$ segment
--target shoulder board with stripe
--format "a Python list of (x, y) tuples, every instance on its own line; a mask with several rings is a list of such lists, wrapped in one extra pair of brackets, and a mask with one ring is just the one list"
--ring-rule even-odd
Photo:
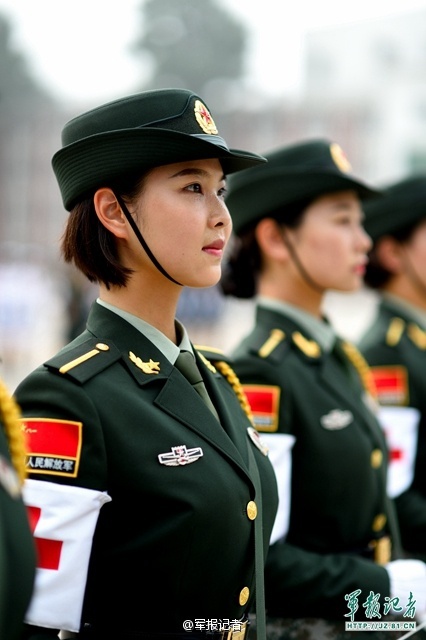
[(261, 346), (258, 351), (259, 357), (265, 358), (269, 356), (278, 346), (282, 344), (286, 337), (285, 332), (280, 329), (275, 329), (271, 330), (269, 335), (267, 339)]
[(92, 338), (65, 352), (61, 352), (44, 363), (49, 370), (60, 375), (65, 375), (72, 378), (81, 383), (85, 382), (110, 366), (121, 358), (121, 353), (112, 342), (102, 342), (94, 338)]
[(262, 327), (256, 327), (250, 340), (250, 353), (262, 359), (274, 361), (281, 361), (284, 354), (288, 349), (289, 344), (285, 333), (282, 329), (274, 328), (267, 330)]
[(230, 363), (231, 361), (230, 357), (221, 350), (217, 348), (209, 346), (201, 345), (194, 345), (194, 347), (201, 356), (210, 361), (214, 362), (221, 361), (225, 362)]

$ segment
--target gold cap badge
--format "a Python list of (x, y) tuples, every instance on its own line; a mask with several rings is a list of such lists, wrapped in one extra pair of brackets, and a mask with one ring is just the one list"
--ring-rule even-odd
[(218, 134), (218, 131), (214, 121), (210, 113), (207, 108), (199, 99), (195, 101), (194, 111), (196, 119), (199, 125), (204, 132), (208, 134)]
[(336, 143), (332, 143), (330, 146), (330, 153), (335, 164), (342, 172), (347, 173), (352, 169), (351, 165), (347, 157), (341, 147)]

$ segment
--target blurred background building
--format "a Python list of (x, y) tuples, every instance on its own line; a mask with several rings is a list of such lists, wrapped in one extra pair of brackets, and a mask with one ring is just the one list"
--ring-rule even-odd
[[(140, 0), (131, 48), (141, 74), (128, 93), (148, 88), (185, 86), (201, 94), (214, 114), (220, 132), (233, 147), (250, 149), (261, 153), (281, 144), (322, 136), (339, 142), (350, 160), (355, 173), (378, 186), (416, 170), (426, 170), (426, 6), (392, 15), (308, 31), (305, 37), (301, 87), (297, 94), (279, 90), (271, 97), (254, 86), (247, 69), (250, 52), (250, 29), (224, 0)], [(60, 145), (60, 133), (64, 123), (78, 113), (99, 103), (73, 103), (59, 98), (43, 84), (31, 68), (31, 52), (16, 46), (14, 24), (0, 4), (0, 374), (13, 389), (19, 380), (84, 326), (85, 315), (97, 291), (61, 261), (59, 247), (66, 216), (51, 167), (51, 157)], [(253, 309), (251, 302), (225, 300), (216, 288), (202, 291), (186, 289), (178, 311), (196, 343), (209, 343), (229, 351), (244, 331), (251, 325)], [(364, 290), (355, 294), (330, 294), (325, 309), (343, 336), (355, 339), (374, 311), (375, 297)], [(291, 56), (279, 61), (276, 81), (278, 89), (293, 62)], [(120, 68), (111, 70), (111, 88), (114, 84), (114, 74), (120, 74)], [(93, 29), (102, 29), (102, 14)], [(66, 16), (60, 28), (66, 30)], [(78, 33), (73, 44), (78, 48)]]

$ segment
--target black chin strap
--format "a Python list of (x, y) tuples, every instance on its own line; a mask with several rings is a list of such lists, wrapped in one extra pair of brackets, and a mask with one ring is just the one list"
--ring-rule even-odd
[(318, 285), (311, 277), (307, 272), (303, 266), (297, 254), (295, 249), (291, 243), (285, 232), (285, 230), (281, 227), (283, 241), (287, 248), (299, 272), (302, 277), (307, 283), (310, 286), (315, 290), (323, 294), (324, 292), (324, 288)]
[(134, 232), (144, 250), (153, 263), (160, 272), (171, 281), (176, 284), (180, 286), (184, 286), (169, 275), (166, 271), (157, 260), (144, 239), (141, 233), (129, 211), (127, 207), (121, 197), (116, 194), (114, 194), (122, 210)]

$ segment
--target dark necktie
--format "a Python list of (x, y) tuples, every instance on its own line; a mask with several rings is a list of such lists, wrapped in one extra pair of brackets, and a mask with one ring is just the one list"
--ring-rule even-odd
[(175, 367), (184, 375), (194, 388), (214, 415), (219, 419), (217, 412), (208, 394), (203, 380), (194, 357), (193, 354), (188, 351), (181, 351), (175, 363)]

